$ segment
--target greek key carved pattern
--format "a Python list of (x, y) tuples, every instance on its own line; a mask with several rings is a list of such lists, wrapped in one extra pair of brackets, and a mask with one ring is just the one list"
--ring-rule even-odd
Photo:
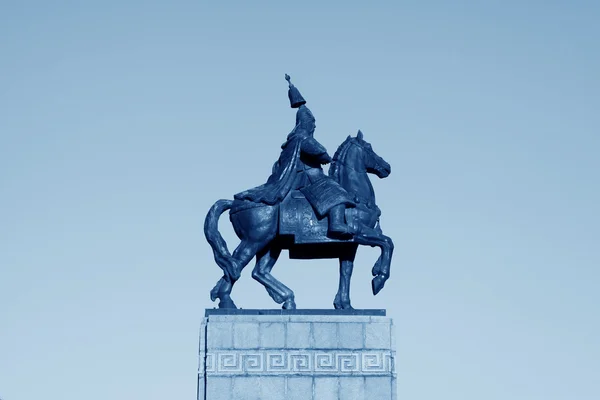
[(390, 351), (333, 351), (289, 350), (220, 350), (207, 353), (204, 365), (205, 370), (199, 372), (208, 375), (250, 375), (255, 374), (266, 375), (342, 375), (346, 374), (353, 375), (387, 375), (395, 373), (393, 357)]

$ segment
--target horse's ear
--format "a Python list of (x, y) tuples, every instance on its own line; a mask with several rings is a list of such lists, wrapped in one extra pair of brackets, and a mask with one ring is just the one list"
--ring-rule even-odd
[(357, 138), (360, 140), (364, 139), (363, 138), (363, 134), (360, 129), (359, 131), (358, 129)]
[(351, 139), (351, 135), (348, 135), (347, 139), (345, 140), (350, 140)]

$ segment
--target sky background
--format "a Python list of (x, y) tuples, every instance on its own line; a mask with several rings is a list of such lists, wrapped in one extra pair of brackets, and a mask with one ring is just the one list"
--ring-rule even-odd
[[(376, 298), (370, 292), (370, 271), (379, 251), (360, 247), (351, 291), (355, 308), (386, 308), (397, 326), (398, 399), (451, 400), (598, 400), (600, 396), (600, 5), (597, 1), (300, 1), (0, 1), (0, 396), (5, 400), (132, 400), (193, 399), (196, 392), (198, 330), (205, 309), (214, 307), (207, 294), (221, 275), (202, 232), (205, 214), (215, 201), (265, 182), (296, 117), (288, 102), (284, 73), (289, 73), (317, 119), (316, 137), (332, 154), (345, 137), (361, 129), (378, 153), (392, 165), (392, 175), (383, 181), (373, 177), (384, 232), (396, 241), (391, 280)], [(292, 288), (300, 308), (331, 308), (339, 274), (337, 260), (293, 261), (284, 253), (272, 272)], [(250, 278), (251, 264), (231, 294), (242, 308), (277, 308), (261, 285)], [(232, 249), (237, 242), (225, 214), (220, 225)]]

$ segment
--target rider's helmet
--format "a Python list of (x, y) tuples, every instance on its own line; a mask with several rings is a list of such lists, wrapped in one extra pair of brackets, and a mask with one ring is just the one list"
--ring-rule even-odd
[(288, 95), (290, 102), (291, 108), (298, 108), (306, 103), (305, 99), (302, 96), (297, 88), (292, 84), (290, 80), (290, 76), (286, 74), (285, 77), (288, 82), (289, 86)]

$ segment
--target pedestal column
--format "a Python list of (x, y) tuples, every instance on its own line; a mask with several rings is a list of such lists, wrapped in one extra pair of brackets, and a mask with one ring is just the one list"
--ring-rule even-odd
[(200, 358), (197, 400), (396, 400), (394, 333), (392, 320), (385, 316), (385, 310), (225, 310), (207, 310), (202, 325), (200, 339)]

